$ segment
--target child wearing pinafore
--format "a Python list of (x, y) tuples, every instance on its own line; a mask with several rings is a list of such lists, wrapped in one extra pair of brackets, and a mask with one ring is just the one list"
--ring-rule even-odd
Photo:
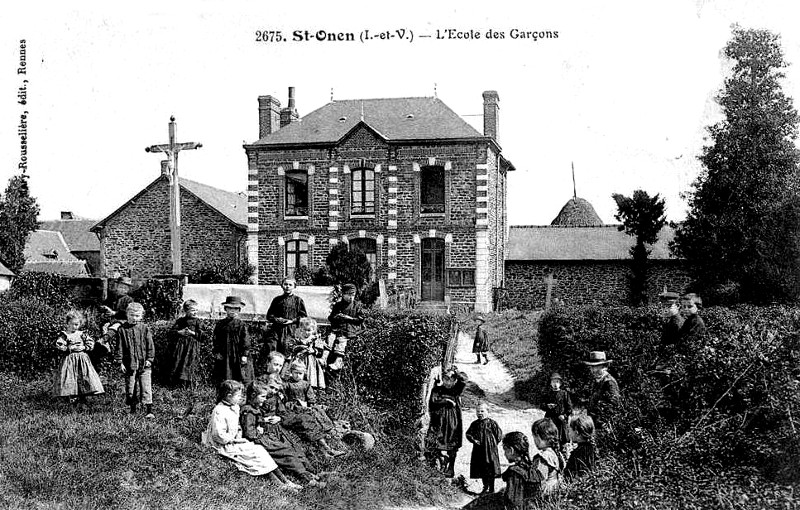
[(458, 449), (462, 446), (463, 421), (461, 412), (460, 397), (466, 385), (466, 375), (459, 371), (455, 366), (451, 366), (442, 373), (441, 380), (432, 388), (429, 403), (430, 424), (425, 439), (426, 456), (431, 463), (442, 471), (446, 477), (453, 477), (456, 458)]
[(68, 397), (73, 404), (77, 401), (84, 403), (87, 395), (96, 395), (104, 393), (104, 389), (87, 353), (93, 349), (94, 341), (79, 329), (84, 319), (82, 314), (76, 310), (71, 310), (67, 313), (65, 328), (59, 335), (55, 343), (58, 350), (66, 354), (59, 370), (55, 375), (53, 393), (55, 397)]
[(227, 380), (221, 383), (218, 393), (218, 403), (212, 412), (207, 428), (202, 435), (202, 444), (213, 449), (219, 454), (233, 461), (237, 469), (253, 476), (267, 475), (270, 480), (283, 485), (287, 488), (298, 489), (299, 485), (287, 480), (265, 448), (243, 438), (239, 420), (240, 409), (239, 405), (243, 398), (244, 387), (239, 381)]
[(299, 360), (305, 363), (306, 371), (305, 377), (312, 388), (322, 389), (326, 389), (325, 372), (325, 364), (324, 353), (328, 352), (328, 346), (318, 333), (318, 327), (315, 319), (304, 317), (299, 320), (299, 324), (295, 334), (294, 360)]

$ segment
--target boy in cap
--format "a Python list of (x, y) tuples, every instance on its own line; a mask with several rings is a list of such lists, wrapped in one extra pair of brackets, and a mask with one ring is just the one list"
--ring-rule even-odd
[(481, 364), (481, 354), (483, 354), (484, 360), (484, 365), (489, 363), (487, 352), (489, 348), (488, 335), (486, 331), (482, 327), (486, 320), (481, 316), (477, 316), (475, 320), (477, 324), (472, 352), (476, 355), (476, 364)]
[(330, 355), (327, 361), (329, 372), (334, 376), (343, 366), (345, 353), (348, 342), (358, 337), (361, 331), (364, 320), (364, 315), (362, 305), (356, 301), (356, 286), (350, 283), (342, 285), (342, 299), (334, 304), (328, 319), (331, 325), (331, 331), (335, 337)]
[(557, 427), (559, 432), (559, 441), (562, 445), (568, 441), (567, 432), (567, 424), (572, 411), (572, 402), (568, 391), (562, 388), (562, 377), (555, 371), (550, 378), (550, 387), (546, 394), (542, 407), (545, 412), (545, 418), (551, 419)]
[(239, 296), (227, 296), (225, 301), (222, 305), (227, 316), (217, 323), (214, 330), (212, 352), (215, 359), (214, 364), (214, 378), (217, 383), (227, 380), (235, 380), (247, 385), (254, 380), (253, 361), (251, 355), (251, 343), (245, 323), (237, 317), (245, 305)]

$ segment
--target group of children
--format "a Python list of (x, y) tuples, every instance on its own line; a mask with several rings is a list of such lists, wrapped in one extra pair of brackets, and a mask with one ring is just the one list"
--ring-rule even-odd
[[(529, 440), (522, 432), (515, 431), (504, 434), (499, 425), (489, 415), (489, 407), (486, 402), (479, 402), (476, 408), (476, 419), (468, 426), (465, 437), (472, 445), (470, 464), (470, 478), (482, 480), (483, 487), (480, 496), (466, 507), (472, 509), (492, 508), (523, 509), (528, 502), (548, 497), (558, 488), (562, 477), (571, 478), (581, 475), (593, 469), (596, 461), (595, 430), (591, 416), (584, 414), (572, 415), (572, 406), (568, 392), (561, 387), (562, 380), (560, 374), (554, 373), (551, 378), (549, 396), (541, 406), (545, 409), (545, 417), (533, 423), (531, 431), (537, 453), (531, 456)], [(449, 477), (453, 477), (456, 455), (462, 444), (462, 421), (460, 397), (466, 385), (466, 375), (453, 365), (445, 369), (430, 393), (428, 405), (430, 421), (425, 440), (425, 456), (429, 463)], [(500, 446), (511, 466), (501, 474), (499, 452)], [(501, 476), (507, 487), (501, 492), (495, 493), (495, 480)]]
[[(302, 299), (293, 295), (295, 281), (287, 278), (282, 283), (284, 294), (274, 299), (268, 315), (273, 326), (266, 333), (267, 373), (255, 378), (253, 348), (245, 323), (238, 317), (245, 304), (238, 296), (229, 296), (222, 304), (226, 317), (216, 323), (213, 336), (213, 377), (219, 387), (218, 400), (201, 441), (222, 455), (233, 460), (239, 469), (253, 475), (265, 475), (289, 488), (300, 487), (284, 477), (284, 471), (311, 487), (325, 485), (312, 468), (303, 450), (286, 431), (291, 431), (301, 438), (319, 446), (324, 456), (335, 457), (345, 454), (328, 444), (335, 426), (328, 416), (326, 407), (317, 403), (315, 390), (326, 389), (326, 377), (334, 377), (343, 366), (347, 342), (359, 334), (364, 317), (361, 305), (355, 301), (356, 287), (349, 284), (342, 286), (343, 298), (333, 307), (330, 317), (332, 333), (328, 340), (321, 337), (315, 320), (307, 317)], [(102, 356), (110, 353), (124, 378), (126, 403), (134, 414), (142, 403), (147, 418), (153, 418), (152, 368), (156, 355), (152, 332), (143, 321), (144, 307), (124, 294), (116, 303), (125, 307), (124, 314), (114, 312), (97, 343), (80, 329), (86, 319), (78, 310), (68, 312), (64, 329), (56, 339), (56, 348), (65, 353), (60, 369), (56, 371), (53, 393), (75, 404), (86, 403), (86, 396), (103, 394), (104, 388), (88, 354)], [(205, 341), (195, 300), (187, 300), (183, 305), (184, 314), (170, 327), (170, 357), (168, 377), (176, 386), (196, 389), (200, 346)], [(191, 404), (183, 416), (194, 412)]]

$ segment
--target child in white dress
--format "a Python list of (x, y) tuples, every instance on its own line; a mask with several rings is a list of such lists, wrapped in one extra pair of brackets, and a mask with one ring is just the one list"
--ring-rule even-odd
[(56, 371), (53, 392), (54, 396), (67, 398), (73, 403), (85, 403), (87, 395), (96, 395), (104, 393), (104, 389), (99, 377), (93, 366), (87, 353), (93, 349), (94, 341), (85, 333), (79, 329), (84, 320), (83, 313), (76, 310), (71, 310), (67, 313), (65, 329), (59, 335), (55, 343), (57, 349), (65, 354), (60, 370)]
[(218, 394), (218, 403), (212, 412), (207, 429), (202, 435), (202, 444), (211, 447), (219, 454), (233, 461), (237, 469), (253, 476), (267, 475), (270, 480), (290, 489), (298, 489), (302, 487), (286, 479), (266, 449), (242, 437), (242, 433), (239, 419), (239, 406), (243, 399), (244, 386), (239, 381), (227, 380), (221, 383)]

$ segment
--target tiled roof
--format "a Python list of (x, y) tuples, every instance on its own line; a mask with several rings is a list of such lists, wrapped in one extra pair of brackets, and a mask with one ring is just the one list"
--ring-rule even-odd
[(24, 255), (26, 262), (61, 261), (77, 261), (78, 259), (72, 255), (69, 248), (66, 243), (64, 238), (60, 232), (40, 229), (32, 232), (29, 237), (24, 248)]
[(15, 276), (15, 274), (1, 262), (0, 263), (0, 276)]
[(255, 142), (254, 145), (264, 145), (322, 143), (333, 143), (338, 141), (361, 122), (363, 113), (363, 122), (388, 141), (406, 140), (484, 138), (485, 137), (466, 122), (439, 99), (430, 97), (412, 97), (410, 98), (388, 98), (353, 100), (336, 100), (310, 113), (299, 120), (280, 129)]
[[(617, 225), (605, 225), (588, 227), (546, 226), (511, 226), (509, 231), (508, 252), (507, 261), (557, 261), (622, 260), (631, 258), (630, 249), (634, 243), (634, 238), (622, 231), (618, 230)], [(651, 250), (650, 258), (656, 260), (674, 259), (669, 253), (668, 244), (674, 237), (674, 230), (669, 226), (665, 226), (661, 231), (655, 244), (647, 247)]]
[(34, 261), (26, 262), (23, 268), (24, 271), (42, 272), (58, 274), (73, 277), (89, 277), (85, 261), (75, 259), (74, 261), (64, 261), (60, 260), (48, 261)]
[(240, 225), (245, 229), (247, 225), (247, 198), (245, 193), (237, 193), (223, 190), (183, 178), (179, 178), (181, 187), (192, 193), (200, 199), (227, 217), (231, 221)]
[(70, 219), (68, 220), (58, 220), (40, 221), (40, 228), (44, 230), (60, 231), (64, 239), (71, 251), (75, 252), (100, 251), (100, 242), (96, 235), (89, 230), (96, 222), (96, 220), (80, 219)]
[[(178, 178), (182, 189), (191, 193), (224, 216), (230, 221), (243, 229), (247, 229), (247, 199), (246, 194), (227, 191), (183, 178)], [(132, 202), (140, 197), (162, 179), (166, 179), (165, 175), (159, 177), (109, 215), (92, 226), (91, 231), (98, 231), (110, 220), (123, 210)]]

